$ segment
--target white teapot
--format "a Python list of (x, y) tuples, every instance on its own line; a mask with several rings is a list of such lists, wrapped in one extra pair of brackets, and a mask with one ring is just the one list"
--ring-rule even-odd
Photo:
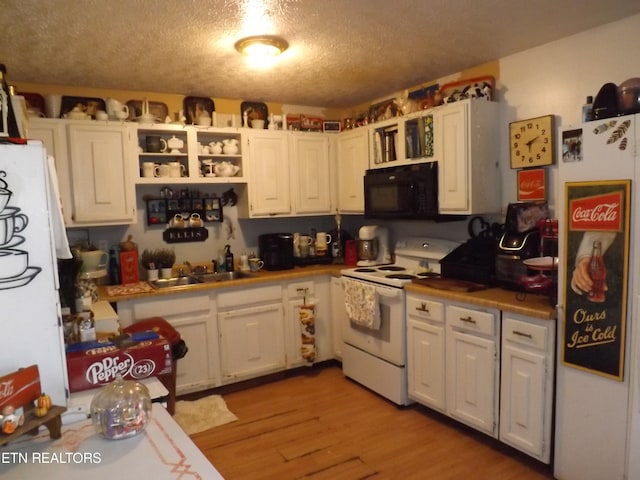
[(123, 104), (117, 100), (111, 97), (106, 99), (105, 103), (107, 113), (110, 119), (119, 119), (121, 120), (129, 116), (129, 111), (128, 106)]
[(181, 153), (180, 148), (181, 150), (184, 146), (184, 142), (182, 139), (178, 138), (174, 135), (173, 137), (168, 140), (167, 141), (167, 145), (170, 150), (171, 155), (172, 154), (179, 154)]
[(238, 153), (238, 140), (236, 139), (226, 139), (224, 140), (223, 141), (223, 153), (225, 154), (229, 154), (233, 155)]
[(221, 162), (216, 162), (214, 165), (214, 171), (216, 176), (225, 177), (230, 177), (235, 175), (239, 172), (240, 168), (237, 166), (229, 162), (223, 161)]
[(222, 142), (216, 141), (209, 143), (209, 147), (211, 154), (218, 155), (216, 154), (221, 154), (223, 149), (223, 145)]

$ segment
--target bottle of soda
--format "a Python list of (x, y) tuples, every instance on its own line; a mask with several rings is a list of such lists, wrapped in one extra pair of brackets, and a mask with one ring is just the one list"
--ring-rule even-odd
[(600, 303), (605, 301), (605, 288), (606, 270), (602, 256), (602, 246), (600, 241), (594, 241), (591, 255), (588, 267), (588, 271), (593, 283), (592, 288), (588, 295), (588, 299), (591, 301)]

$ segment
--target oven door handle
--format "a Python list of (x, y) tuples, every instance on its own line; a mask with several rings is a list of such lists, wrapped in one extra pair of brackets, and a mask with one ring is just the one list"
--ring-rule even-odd
[(382, 297), (391, 298), (400, 298), (402, 294), (402, 289), (397, 289), (380, 287), (376, 287), (376, 294)]

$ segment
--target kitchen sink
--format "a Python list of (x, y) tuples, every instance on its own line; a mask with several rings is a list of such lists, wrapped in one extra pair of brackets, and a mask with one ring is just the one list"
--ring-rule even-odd
[(217, 273), (211, 273), (193, 274), (185, 276), (167, 278), (163, 278), (149, 282), (152, 287), (159, 289), (173, 287), (177, 287), (207, 283), (222, 282), (247, 278), (252, 278), (256, 276), (255, 274), (243, 272), (221, 272)]
[(182, 277), (163, 278), (155, 280), (149, 282), (153, 288), (164, 288), (184, 286), (198, 284), (203, 282), (197, 278), (193, 276), (180, 276)]
[(255, 274), (237, 271), (232, 272), (227, 272), (211, 273), (197, 274), (191, 275), (196, 279), (203, 283), (222, 282), (226, 281), (242, 279), (247, 278), (253, 278), (257, 276)]

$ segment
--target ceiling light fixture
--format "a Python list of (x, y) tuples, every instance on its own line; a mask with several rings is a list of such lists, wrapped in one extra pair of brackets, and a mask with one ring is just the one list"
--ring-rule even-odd
[(253, 36), (242, 38), (235, 43), (235, 47), (239, 52), (252, 58), (258, 57), (261, 58), (273, 58), (285, 51), (289, 45), (287, 41), (280, 37), (269, 35), (261, 35), (259, 36)]

